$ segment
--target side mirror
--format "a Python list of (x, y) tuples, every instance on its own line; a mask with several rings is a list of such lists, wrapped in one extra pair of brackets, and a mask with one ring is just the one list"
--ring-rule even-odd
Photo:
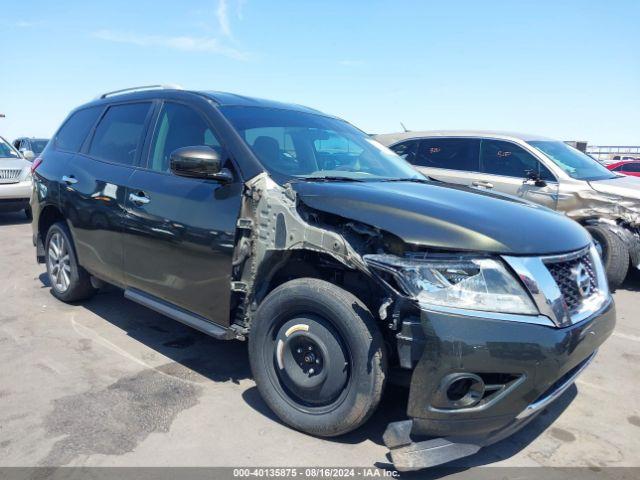
[(190, 146), (177, 149), (170, 154), (170, 169), (175, 175), (187, 177), (209, 179), (225, 183), (233, 181), (233, 174), (227, 169), (222, 167), (224, 156), (220, 153), (208, 146)]
[(33, 151), (25, 149), (21, 150), (20, 151), (25, 159), (29, 161), (31, 161), (34, 159), (35, 155)]
[(525, 183), (532, 182), (533, 182), (535, 186), (540, 187), (544, 187), (548, 184), (543, 180), (541, 179), (539, 173), (533, 170), (527, 170), (526, 172), (527, 176), (525, 182)]

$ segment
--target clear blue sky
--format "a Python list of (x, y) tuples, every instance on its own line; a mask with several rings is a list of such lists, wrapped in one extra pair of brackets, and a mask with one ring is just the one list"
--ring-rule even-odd
[(252, 0), (162, 1), (112, 0), (108, 1), (3, 1), (0, 35), (0, 53), (5, 63), (0, 76), (0, 111), (8, 117), (0, 120), (0, 135), (13, 139), (17, 135), (50, 136), (70, 109), (105, 91), (127, 86), (155, 83), (177, 83), (193, 89), (214, 89), (304, 104), (344, 118), (371, 133), (397, 131), (401, 120), (410, 129), (466, 128), (519, 130), (564, 139), (585, 139), (594, 144), (640, 144), (640, 0), (437, 1), (265, 1)]

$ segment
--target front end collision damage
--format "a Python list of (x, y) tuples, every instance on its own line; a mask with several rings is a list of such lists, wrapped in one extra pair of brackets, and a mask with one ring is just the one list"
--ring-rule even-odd
[(585, 222), (586, 224), (601, 225), (605, 226), (617, 236), (624, 244), (628, 250), (631, 263), (635, 268), (640, 269), (640, 223), (634, 226), (630, 224), (618, 222), (608, 218), (600, 218), (591, 219)]
[[(238, 328), (246, 332), (259, 302), (273, 285), (272, 280), (282, 266), (295, 258), (295, 254), (309, 254), (331, 266), (339, 266), (344, 270), (362, 275), (374, 281), (376, 280), (361, 257), (365, 252), (358, 252), (355, 246), (365, 249), (372, 248), (368, 241), (381, 242), (384, 235), (373, 227), (332, 218), (333, 224), (325, 224), (315, 216), (314, 210), (305, 211), (290, 185), (280, 186), (264, 173), (246, 183), (238, 225), (233, 264), (234, 268), (231, 288), (237, 295), (237, 303), (235, 307), (235, 322)], [(386, 316), (386, 309), (391, 303), (387, 295), (383, 295), (373, 314), (380, 311), (380, 306), (385, 305), (382, 317)], [(299, 270), (315, 271), (319, 265), (309, 265), (299, 262)], [(385, 287), (378, 283), (379, 288)], [(352, 238), (346, 238), (350, 233)]]
[[(335, 283), (349, 289), (343, 282), (347, 275), (358, 275), (360, 287), (372, 297), (367, 307), (378, 319), (388, 347), (388, 354), (410, 387), (407, 411), (409, 420), (389, 424), (384, 439), (396, 467), (400, 470), (410, 470), (437, 465), (472, 454), (481, 448), (519, 430), (535, 416), (517, 417), (557, 382), (557, 375), (568, 375), (583, 363), (610, 333), (615, 322), (615, 310), (611, 302), (591, 319), (564, 329), (498, 320), (427, 311), (406, 295), (400, 286), (365, 261), (366, 254), (387, 253), (402, 256), (425, 247), (405, 242), (390, 232), (309, 207), (290, 184), (279, 185), (266, 174), (261, 174), (246, 183), (236, 236), (231, 287), (234, 293), (233, 326), (240, 338), (248, 333), (256, 310), (261, 301), (277, 283), (277, 275), (288, 263), (298, 265), (292, 275), (314, 275), (325, 264), (324, 272), (332, 275), (338, 272), (345, 277), (328, 278)], [(442, 398), (443, 381), (453, 382), (452, 372), (466, 372), (468, 377), (482, 383), (485, 391), (480, 402), (457, 411)], [(558, 352), (557, 345), (570, 345), (577, 337), (585, 339), (570, 352)], [(505, 373), (505, 364), (513, 369)], [(351, 292), (360, 298), (362, 292)]]
[(605, 226), (619, 237), (628, 249), (632, 265), (640, 270), (640, 200), (611, 192), (601, 192), (594, 188), (580, 189), (570, 193), (564, 193), (559, 196), (558, 210), (565, 212), (567, 216), (583, 224), (600, 224)]

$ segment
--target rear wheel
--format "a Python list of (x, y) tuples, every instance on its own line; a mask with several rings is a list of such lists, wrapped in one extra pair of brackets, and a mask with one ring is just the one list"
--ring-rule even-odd
[(249, 354), (252, 371), (259, 390), (266, 403), (283, 421), (294, 428), (317, 436), (335, 436), (351, 431), (364, 423), (377, 407), (382, 393), (386, 370), (383, 341), (372, 316), (364, 304), (351, 294), (332, 284), (317, 279), (303, 278), (288, 282), (280, 286), (267, 296), (258, 309), (249, 338)]
[(629, 265), (629, 253), (624, 241), (604, 225), (587, 225), (585, 228), (589, 231), (594, 241), (596, 248), (602, 257), (606, 272), (607, 277), (611, 290), (617, 289), (623, 282), (627, 276)]
[(62, 222), (57, 222), (50, 227), (46, 235), (45, 248), (45, 261), (53, 295), (62, 301), (71, 302), (88, 298), (95, 294), (96, 290), (91, 283), (89, 274), (78, 264), (72, 240), (67, 226)]

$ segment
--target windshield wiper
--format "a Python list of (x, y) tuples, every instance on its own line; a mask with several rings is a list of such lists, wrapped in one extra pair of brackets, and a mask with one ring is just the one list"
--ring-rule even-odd
[(403, 182), (424, 183), (429, 183), (433, 181), (437, 182), (441, 181), (436, 179), (435, 178), (427, 176), (426, 178), (410, 177), (412, 178), (398, 178), (384, 179), (380, 181), (385, 182)]
[(350, 177), (336, 176), (308, 176), (306, 177), (296, 177), (297, 180), (305, 181), (328, 182), (365, 182), (365, 180)]

